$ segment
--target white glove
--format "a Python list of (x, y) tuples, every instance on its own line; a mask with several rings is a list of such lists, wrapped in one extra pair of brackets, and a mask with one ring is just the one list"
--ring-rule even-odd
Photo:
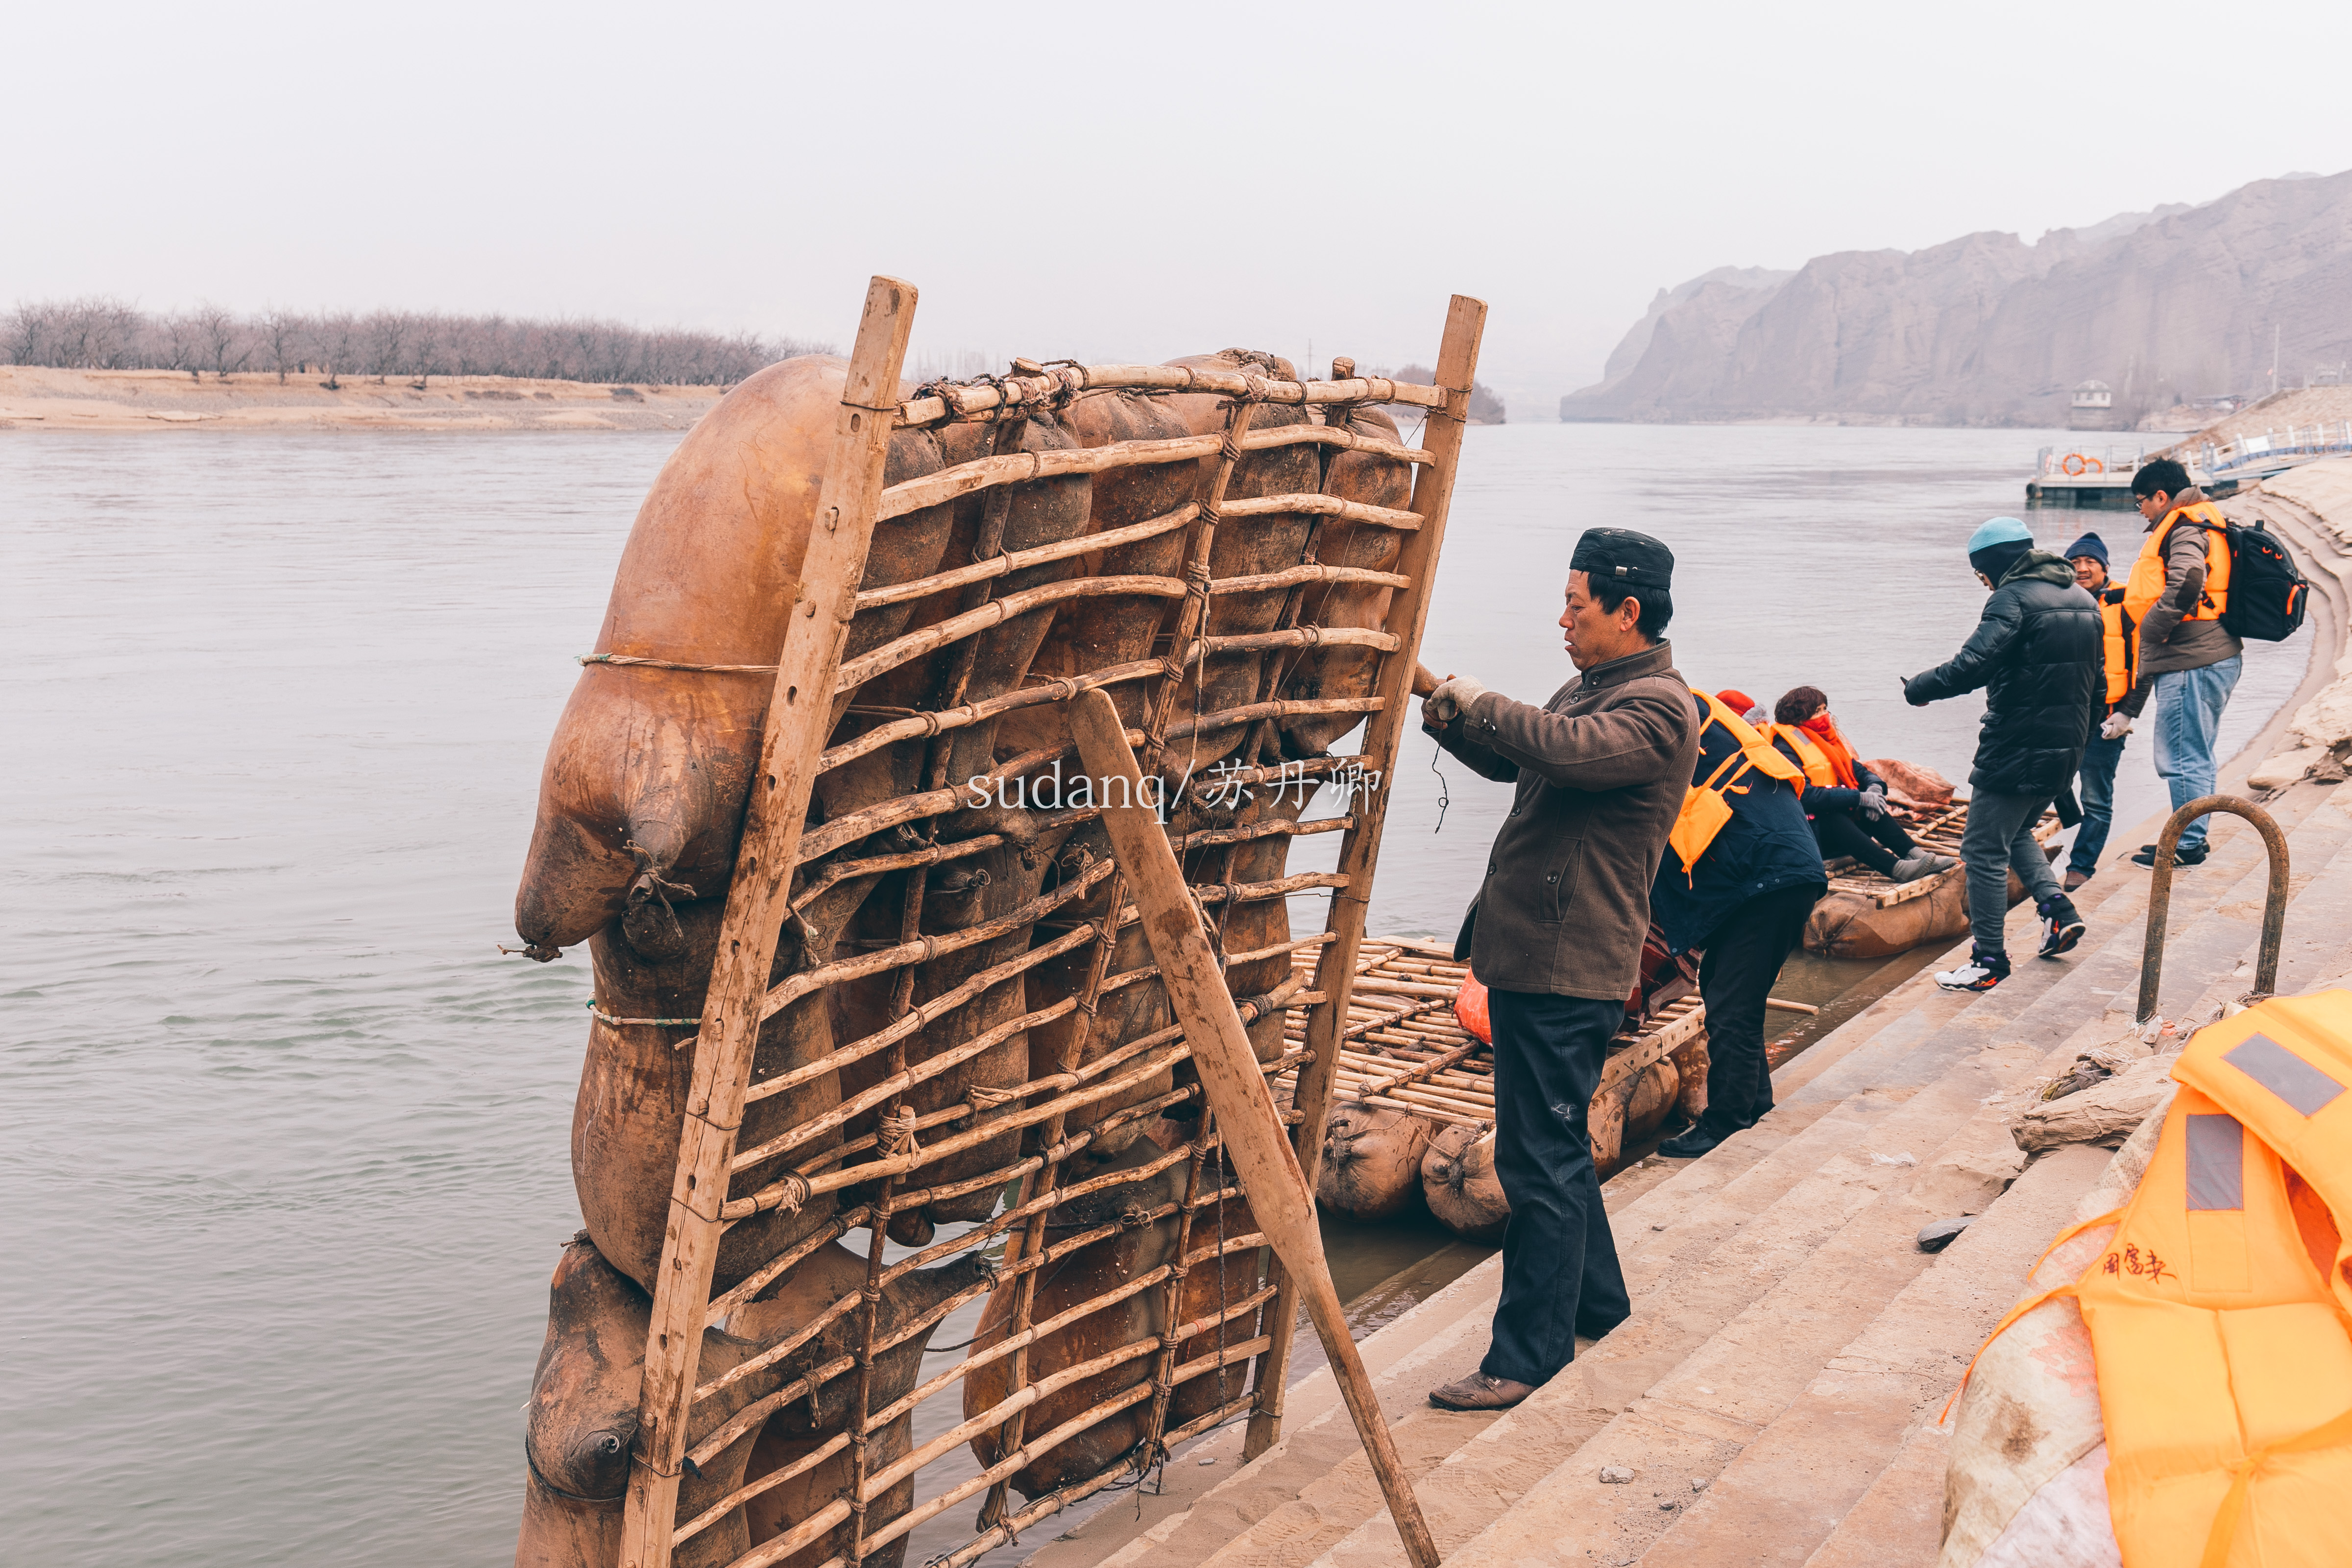
[(2133, 725), (2130, 716), (2118, 710), (2108, 714), (2102, 723), (2099, 733), (2103, 739), (2112, 740), (2120, 738), (2131, 731)]
[(1476, 698), (1486, 694), (1487, 690), (1483, 685), (1468, 677), (1453, 676), (1441, 683), (1423, 705), (1423, 718), (1433, 727), (1441, 727), (1469, 709)]
[(1866, 817), (1875, 820), (1884, 814), (1886, 809), (1886, 797), (1883, 789), (1875, 786), (1862, 792), (1861, 806)]

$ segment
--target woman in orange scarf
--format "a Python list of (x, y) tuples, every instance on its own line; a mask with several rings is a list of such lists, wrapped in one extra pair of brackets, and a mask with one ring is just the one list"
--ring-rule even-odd
[(1809, 782), (1801, 799), (1825, 860), (1847, 855), (1901, 883), (1949, 868), (1955, 862), (1920, 850), (1887, 809), (1885, 780), (1863, 765), (1829, 711), (1827, 695), (1816, 687), (1800, 686), (1784, 694), (1774, 706), (1774, 745), (1802, 768), (1810, 760), (1788, 731), (1799, 732), (1804, 744), (1828, 761), (1833, 779), (1827, 785)]

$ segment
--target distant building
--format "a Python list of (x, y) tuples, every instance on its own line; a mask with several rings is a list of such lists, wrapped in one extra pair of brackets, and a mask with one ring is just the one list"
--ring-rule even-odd
[(2079, 384), (2072, 392), (2069, 413), (2069, 429), (2078, 431), (2107, 431), (2120, 428), (2112, 389), (2104, 382), (2090, 380)]

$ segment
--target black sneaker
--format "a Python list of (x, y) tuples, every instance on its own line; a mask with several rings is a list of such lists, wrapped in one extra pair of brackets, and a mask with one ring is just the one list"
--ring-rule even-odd
[[(2200, 844), (2189, 849), (2176, 849), (2173, 864), (2177, 867), (2194, 867), (2202, 863), (2210, 852), (2210, 845)], [(2133, 864), (2151, 869), (2156, 863), (2158, 845), (2147, 843), (2131, 859)]]
[(1671, 1159), (1685, 1159), (1701, 1157), (1723, 1142), (1721, 1137), (1706, 1130), (1703, 1125), (1695, 1124), (1683, 1133), (1662, 1143), (1656, 1151), (1660, 1155)]
[(1973, 953), (1969, 961), (1954, 970), (1937, 973), (1934, 977), (1939, 988), (1949, 990), (1979, 992), (1989, 991), (2011, 976), (2011, 963), (2006, 957), (1990, 958)]
[(2086, 930), (2085, 924), (2068, 898), (2063, 893), (2037, 903), (2037, 912), (2043, 923), (2043, 939), (2038, 956), (2045, 959), (2056, 957), (2069, 951), (2078, 944)]

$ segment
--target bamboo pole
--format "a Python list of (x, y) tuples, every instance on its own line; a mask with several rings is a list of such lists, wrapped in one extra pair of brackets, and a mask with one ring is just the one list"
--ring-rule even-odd
[[(1104, 818), (1116, 857), (1144, 915), (1143, 927), (1173, 1011), (1185, 1031), (1199, 1080), (1249, 1198), (1255, 1219), (1303, 1293), (1413, 1568), (1434, 1568), (1439, 1558), (1351, 1335), (1325, 1260), (1309, 1183), (1282, 1132), (1283, 1123), (1201, 925), (1182, 870), (1149, 806), (1130, 805), (1108, 809)], [(1090, 693), (1073, 706), (1071, 724), (1089, 771), (1106, 781), (1123, 778), (1133, 800), (1140, 794), (1142, 774), (1112, 701)]]
[(1183, 597), (1187, 587), (1180, 580), (1145, 576), (1075, 577), (1012, 594), (898, 639), (839, 666), (835, 679), (835, 693), (848, 693), (880, 674), (937, 649), (1032, 611), (1077, 598), (1111, 596)]
[[(1118, 442), (1097, 447), (1042, 452), (1012, 463), (991, 457), (976, 458), (885, 490), (877, 517), (887, 520), (988, 488), (1042, 478), (1196, 461), (1220, 455), (1222, 439), (1213, 434), (1156, 440)], [(1430, 453), (1318, 425), (1294, 425), (1249, 434), (1237, 444), (1239, 450), (1251, 451), (1300, 444), (1329, 445), (1370, 452), (1420, 465), (1433, 461)], [(1419, 526), (1416, 516), (1402, 512), (1362, 519), (1402, 529)]]
[[(1376, 690), (1384, 706), (1370, 717), (1361, 751), (1367, 769), (1377, 769), (1381, 785), (1391, 783), (1410, 705), (1410, 685), (1426, 621), (1467, 418), (1467, 410), (1486, 309), (1484, 302), (1456, 294), (1450, 301), (1435, 374), (1445, 401), (1428, 416), (1425, 441), (1436, 462), (1417, 471), (1410, 509), (1424, 518), (1422, 528), (1406, 537), (1397, 569), (1412, 584), (1392, 595), (1384, 628), (1399, 639), (1399, 649), (1381, 662)], [(1313, 1058), (1300, 1070), (1293, 1102), (1304, 1115), (1293, 1138), (1310, 1192), (1314, 1186), (1338, 1061), (1337, 1040), (1346, 1019), (1390, 795), (1387, 788), (1371, 788), (1358, 813), (1360, 825), (1344, 839), (1338, 864), (1348, 884), (1332, 898), (1328, 922), (1340, 939), (1323, 950), (1315, 987), (1330, 999), (1309, 1019), (1306, 1039)], [(1274, 1343), (1255, 1375), (1261, 1404), (1249, 1423), (1244, 1456), (1254, 1459), (1277, 1441), (1297, 1304), (1287, 1288), (1267, 1320)]]
[(910, 426), (924, 425), (1009, 406), (1059, 402), (1086, 391), (1112, 390), (1187, 391), (1250, 397), (1266, 402), (1313, 405), (1349, 402), (1399, 402), (1431, 409), (1445, 407), (1447, 389), (1442, 382), (1436, 387), (1372, 376), (1329, 382), (1285, 381), (1248, 373), (1167, 365), (1109, 364), (1056, 367), (1030, 375), (1007, 377), (988, 385), (937, 387), (931, 396), (905, 401), (896, 411), (898, 424)]
[(869, 282), (789, 626), (783, 641), (701, 1020), (646, 1346), (636, 1437), (625, 1504), (619, 1558), (622, 1568), (668, 1568), (683, 1458), (731, 1160), (767, 985), (826, 727), (823, 719), (839, 667), (872, 535), (902, 366), (919, 292), (909, 284), (878, 276)]

